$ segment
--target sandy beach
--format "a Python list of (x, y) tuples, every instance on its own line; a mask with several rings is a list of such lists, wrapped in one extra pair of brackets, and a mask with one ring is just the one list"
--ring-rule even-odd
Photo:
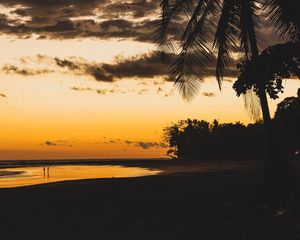
[[(280, 208), (265, 207), (264, 191), (260, 186), (261, 179), (260, 172), (256, 167), (249, 168), (245, 165), (229, 169), (224, 167), (231, 164), (220, 163), (219, 167), (205, 171), (199, 172), (200, 165), (193, 163), (163, 163), (159, 166), (158, 161), (151, 167), (165, 169), (165, 173), (155, 176), (133, 178), (111, 179), (95, 179), (65, 182), (9, 189), (0, 189), (1, 203), (0, 208), (1, 216), (0, 220), (1, 234), (6, 240), (25, 239), (73, 239), (163, 239), (273, 239), (295, 239), (300, 236), (299, 221), (299, 208), (292, 204), (298, 199), (299, 194), (295, 192), (289, 204)], [(151, 163), (142, 163), (150, 167)], [(278, 214), (281, 208), (283, 214)]]

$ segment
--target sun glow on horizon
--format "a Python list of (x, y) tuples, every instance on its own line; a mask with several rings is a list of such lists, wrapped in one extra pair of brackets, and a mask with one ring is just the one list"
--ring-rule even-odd
[[(189, 118), (206, 120), (212, 122), (215, 118), (222, 122), (232, 122), (239, 121), (246, 124), (251, 122), (243, 106), (243, 98), (237, 98), (232, 87), (232, 82), (225, 81), (221, 92), (214, 78), (208, 79), (202, 84), (200, 91), (193, 101), (187, 103), (181, 97), (171, 82), (165, 81), (164, 76), (143, 75), (143, 71), (139, 71), (142, 77), (117, 75), (107, 81), (97, 80), (93, 71), (104, 64), (111, 63), (110, 68), (116, 68), (116, 57), (121, 56), (125, 59), (157, 50), (154, 45), (147, 43), (141, 43), (130, 40), (123, 41), (86, 39), (76, 40), (65, 40), (11, 39), (11, 37), (0, 36), (0, 42), (4, 53), (0, 57), (0, 63), (2, 70), (0, 74), (0, 106), (2, 113), (0, 121), (0, 160), (15, 159), (118, 158), (155, 158), (166, 157), (166, 148), (162, 138), (163, 129), (171, 123), (183, 119)], [(270, 108), (273, 115), (277, 103), (285, 97), (297, 94), (296, 90), (300, 85), (298, 81), (288, 80), (285, 84), (285, 92), (277, 101), (270, 101)], [(72, 56), (84, 60), (78, 65), (72, 65), (69, 61)], [(70, 64), (68, 68), (64, 66), (55, 66), (55, 58), (61, 58), (59, 64)], [(42, 64), (35, 60), (40, 55), (47, 59)], [(33, 61), (32, 66), (25, 68), (24, 61)], [(117, 67), (114, 71), (120, 71)]]

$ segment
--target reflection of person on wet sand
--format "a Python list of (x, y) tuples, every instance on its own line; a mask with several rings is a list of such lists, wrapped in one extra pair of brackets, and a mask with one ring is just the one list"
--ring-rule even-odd
[(43, 167), (43, 177), (46, 178), (46, 177), (49, 178), (50, 174), (50, 168), (48, 167)]

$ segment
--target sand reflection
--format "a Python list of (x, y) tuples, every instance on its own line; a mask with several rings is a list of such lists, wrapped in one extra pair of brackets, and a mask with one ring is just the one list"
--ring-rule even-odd
[(6, 188), (32, 185), (63, 181), (70, 180), (89, 179), (98, 178), (111, 178), (134, 177), (143, 176), (154, 175), (160, 172), (160, 171), (146, 169), (144, 168), (133, 167), (113, 166), (105, 165), (107, 166), (96, 166), (73, 165), (69, 166), (53, 166), (31, 167), (17, 168), (3, 169), (6, 173), (11, 172), (16, 174), (4, 174), (0, 178), (0, 188)]

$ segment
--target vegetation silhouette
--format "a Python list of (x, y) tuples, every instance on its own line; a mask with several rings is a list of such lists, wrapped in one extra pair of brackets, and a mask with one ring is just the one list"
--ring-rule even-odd
[[(164, 129), (164, 137), (170, 148), (167, 153), (170, 156), (177, 159), (201, 160), (205, 159), (220, 160), (255, 160), (262, 159), (263, 143), (264, 132), (262, 122), (257, 122), (246, 126), (240, 122), (232, 123), (225, 123), (221, 124), (215, 119), (212, 124), (202, 120), (194, 120), (189, 119), (179, 121), (169, 126)], [(274, 129), (281, 140), (280, 145), (282, 156), (286, 159), (300, 159), (300, 143), (298, 139), (300, 130), (299, 121), (300, 123), (300, 88), (297, 97), (288, 97), (278, 104), (274, 119), (272, 119)]]
[(299, 122), (300, 124), (300, 90), (298, 88), (297, 97), (291, 97), (285, 98), (282, 102), (278, 104), (275, 114), (274, 118), (276, 129), (278, 129), (280, 139), (282, 139), (281, 144), (281, 148), (285, 154), (289, 158), (295, 158), (300, 159), (300, 143), (299, 139), (300, 127)]
[(164, 131), (164, 135), (165, 139), (169, 144), (170, 149), (167, 154), (172, 157), (177, 159), (192, 160), (205, 160), (209, 159), (216, 160), (241, 160), (261, 158), (262, 142), (263, 131), (261, 123), (251, 124), (246, 126), (241, 123), (224, 123), (220, 124), (216, 119), (213, 123), (209, 123), (203, 120), (194, 120), (188, 119), (186, 120), (182, 120), (165, 128)]
[[(156, 40), (160, 47), (167, 47), (169, 51), (176, 52), (176, 40), (179, 41), (180, 52), (171, 70), (175, 83), (185, 99), (190, 100), (196, 93), (209, 67), (209, 63), (213, 61), (215, 52), (217, 53), (216, 66), (216, 76), (220, 89), (224, 73), (232, 64), (233, 54), (238, 52), (242, 54), (245, 60), (253, 60), (254, 67), (250, 68), (252, 87), (242, 93), (251, 94), (254, 85), (254, 91), (258, 97), (263, 119), (265, 145), (264, 166), (264, 175), (266, 182), (275, 185), (288, 179), (290, 168), (287, 159), (281, 156), (270, 114), (267, 98), (267, 92), (272, 97), (272, 90), (281, 92), (283, 86), (277, 81), (265, 82), (263, 72), (257, 70), (257, 66), (264, 66), (263, 62), (261, 62), (259, 46), (262, 40), (259, 31), (262, 18), (277, 30), (284, 39), (288, 39), (293, 42), (299, 42), (299, 22), (293, 1), (279, 0), (266, 0), (259, 3), (254, 0), (216, 0), (184, 1), (161, 0), (162, 14), (156, 33)], [(183, 24), (182, 35), (178, 40), (175, 35), (170, 37), (169, 30), (179, 29)]]

